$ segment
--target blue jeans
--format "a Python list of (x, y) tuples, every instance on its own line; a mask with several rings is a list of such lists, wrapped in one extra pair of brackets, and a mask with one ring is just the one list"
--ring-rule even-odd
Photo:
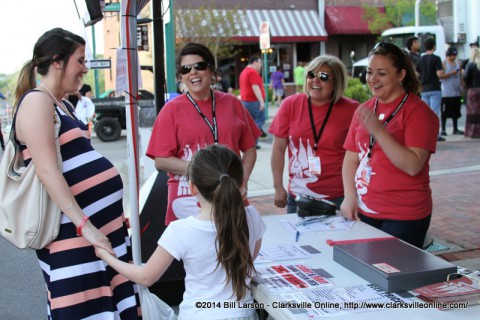
[(263, 126), (266, 120), (265, 117), (265, 113), (264, 111), (260, 111), (260, 102), (258, 101), (253, 102), (241, 101), (242, 103), (247, 109), (251, 115), (260, 130), (263, 130)]
[[(287, 196), (287, 200), (286, 213), (293, 213), (291, 214), (297, 213), (297, 206), (294, 195), (288, 194)], [(340, 210), (340, 206), (344, 199), (344, 197), (340, 197), (338, 198), (332, 199), (328, 199), (328, 200), (333, 202), (336, 204), (337, 210)]]
[(441, 116), (441, 110), (442, 92), (440, 91), (429, 91), (427, 92), (422, 92), (421, 95), (422, 100), (428, 105), (429, 105), (431, 109), (437, 116), (440, 122)]
[(375, 219), (371, 218), (359, 213), (360, 220), (374, 227), (398, 238), (423, 250), (424, 241), (430, 224), (431, 215), (425, 218), (418, 220), (411, 220), (407, 221), (397, 220), (389, 220)]

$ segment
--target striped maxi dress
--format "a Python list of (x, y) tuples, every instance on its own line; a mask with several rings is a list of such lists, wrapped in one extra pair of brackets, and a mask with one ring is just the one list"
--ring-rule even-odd
[[(140, 309), (136, 286), (96, 257), (93, 246), (83, 238), (76, 235), (76, 227), (66, 215), (62, 213), (59, 237), (45, 248), (36, 251), (46, 284), (48, 299), (48, 319), (57, 320), (71, 320), (78, 319), (101, 320), (119, 319), (124, 320), (139, 319)], [(91, 146), (89, 129), (79, 119), (73, 119), (57, 106), (56, 111), (61, 121), (59, 134), (61, 155), (63, 162), (63, 174), (75, 198), (85, 215), (89, 216), (90, 220), (103, 234), (107, 235), (118, 258), (127, 262), (131, 261), (131, 248), (123, 213), (122, 199), (123, 195), (123, 185), (119, 174), (112, 164)], [(23, 146), (23, 158), (28, 163), (30, 159), (27, 148)], [(65, 102), (72, 114), (73, 109)]]

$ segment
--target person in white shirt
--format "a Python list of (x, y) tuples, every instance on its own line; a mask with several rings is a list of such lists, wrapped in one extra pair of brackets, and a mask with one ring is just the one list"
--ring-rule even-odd
[(160, 278), (174, 259), (183, 260), (186, 274), (185, 283), (186, 290), (179, 308), (179, 320), (222, 319), (258, 319), (250, 288), (250, 281), (255, 272), (253, 261), (257, 256), (261, 246), (261, 240), (266, 228), (258, 212), (250, 206), (245, 208), (240, 186), (243, 180), (243, 168), (241, 160), (234, 152), (222, 145), (211, 145), (194, 153), (188, 168), (189, 186), (201, 205), (200, 214), (171, 222), (159, 240), (157, 248), (145, 265), (139, 266), (123, 262), (104, 249), (96, 248), (96, 254), (113, 268), (130, 280), (144, 286), (150, 286)]
[(79, 91), (81, 95), (81, 99), (78, 101), (75, 109), (75, 113), (78, 119), (82, 121), (86, 125), (88, 126), (88, 123), (92, 121), (95, 114), (95, 106), (92, 101), (93, 94), (91, 86), (87, 84), (83, 84), (83, 85)]

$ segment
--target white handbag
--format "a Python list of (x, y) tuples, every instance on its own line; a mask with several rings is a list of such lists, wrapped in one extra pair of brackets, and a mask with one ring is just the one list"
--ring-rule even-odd
[[(16, 140), (14, 128), (16, 114), (15, 114), (10, 135), (0, 166), (0, 235), (19, 248), (42, 249), (58, 236), (60, 224), (61, 212), (57, 205), (51, 200), (45, 188), (36, 175), (34, 164), (31, 160), (29, 165), (25, 166), (20, 148)], [(60, 121), (54, 106), (54, 118), (57, 156), (60, 169), (62, 162), (59, 146), (59, 135)]]

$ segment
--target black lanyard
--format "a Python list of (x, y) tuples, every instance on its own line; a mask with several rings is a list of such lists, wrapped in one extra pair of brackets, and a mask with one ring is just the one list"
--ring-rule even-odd
[(212, 116), (213, 126), (210, 122), (200, 109), (196, 102), (195, 101), (191, 96), (189, 92), (186, 93), (186, 95), (197, 111), (207, 124), (209, 127), (212, 133), (214, 139), (214, 143), (218, 145), (218, 130), (216, 118), (216, 114), (215, 110), (216, 110), (215, 96), (212, 90), (211, 89), (212, 103)]
[(318, 150), (317, 149), (317, 145), (321, 137), (329, 117), (333, 106), (333, 101), (330, 103), (329, 108), (326, 115), (318, 135), (317, 136), (316, 130), (311, 102), (311, 98), (309, 96), (308, 99), (308, 103), (310, 120), (314, 138), (314, 151)]
[[(382, 126), (384, 129), (387, 125), (394, 117), (400, 110), (403, 106), (409, 95), (410, 94), (406, 93), (402, 100), (395, 110), (394, 111), (385, 121)], [(369, 147), (368, 158), (371, 159), (372, 155), (372, 150), (375, 144), (376, 144), (376, 139), (372, 136), (374, 135), (370, 134), (369, 141)], [(374, 114), (376, 114), (376, 112), (378, 105), (378, 99), (375, 100), (374, 110)]]

